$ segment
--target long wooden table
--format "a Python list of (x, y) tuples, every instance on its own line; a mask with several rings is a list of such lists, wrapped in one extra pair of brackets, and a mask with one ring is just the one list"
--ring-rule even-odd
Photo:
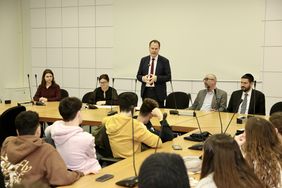
[[(35, 111), (39, 114), (40, 120), (40, 121), (49, 122), (53, 122), (57, 120), (61, 120), (62, 118), (60, 115), (58, 110), (59, 102), (47, 102), (45, 106), (27, 105), (26, 106), (27, 110), (30, 110)], [(167, 119), (171, 126), (173, 130), (173, 131), (184, 132), (189, 132), (197, 128), (197, 124), (195, 124), (193, 116), (168, 115)], [(101, 125), (103, 118), (107, 116), (107, 113), (112, 109), (108, 108), (103, 108), (103, 107), (96, 109), (88, 109), (83, 107), (81, 113), (82, 111), (82, 116), (83, 120), (82, 125), (88, 125), (92, 126)], [(2, 114), (5, 110), (9, 108), (17, 105), (17, 103), (14, 103), (10, 104), (0, 104), (0, 114)], [(154, 126), (158, 129), (160, 126), (159, 120), (156, 118), (152, 118), (152, 122)], [(198, 117), (206, 116), (210, 112), (197, 112)], [(162, 109), (163, 112), (167, 112), (169, 115), (169, 109)], [(119, 110), (118, 106), (113, 106), (113, 109), (119, 111)], [(192, 111), (188, 111), (191, 112), (192, 114)]]
[[(101, 188), (118, 187), (115, 182), (127, 177), (133, 176), (134, 174), (132, 163), (132, 157), (130, 157), (107, 167), (102, 169), (99, 174), (93, 175), (88, 175), (83, 177), (72, 185), (63, 187), (72, 188), (84, 187), (83, 188), (97, 187)], [(192, 155), (193, 156), (198, 156), (202, 154), (202, 152), (188, 149), (189, 146), (198, 143), (196, 142), (188, 141), (183, 139), (183, 136), (176, 138), (172, 141), (164, 143), (156, 152), (171, 152), (180, 154), (182, 156)], [(198, 111), (196, 112), (202, 131), (208, 131), (213, 134), (221, 132), (221, 127), (219, 119), (219, 112), (202, 112)], [(189, 116), (168, 115), (167, 120), (174, 130), (187, 132), (191, 130), (198, 131), (198, 125), (195, 117)], [(61, 117), (58, 111), (58, 102), (48, 102), (46, 106), (27, 106), (27, 110), (38, 111), (41, 121), (50, 121), (52, 122), (62, 118)], [(102, 120), (110, 109), (82, 109), (83, 124), (88, 125), (95, 125), (100, 124)], [(149, 150), (136, 154), (136, 167), (138, 172), (143, 161), (150, 155), (154, 153), (154, 149), (149, 149)], [(237, 129), (244, 128), (244, 124), (237, 124), (236, 121), (238, 114), (236, 114), (229, 127), (227, 133), (234, 135)], [(224, 131), (233, 114), (231, 113), (221, 113), (223, 129)], [(114, 178), (102, 183), (94, 181), (96, 178), (106, 173), (113, 174)], [(8, 108), (17, 105), (15, 104), (6, 105), (4, 104), (0, 104), (0, 113), (1, 113)], [(172, 144), (179, 144), (184, 150), (172, 150)], [(159, 123), (157, 119), (153, 119), (153, 124), (159, 127)], [(163, 112), (168, 112), (168, 109), (163, 109)]]
[[(93, 175), (88, 175), (83, 177), (79, 180), (73, 184), (69, 186), (62, 186), (65, 188), (81, 188), (79, 187), (88, 188), (92, 187), (107, 188), (112, 187), (110, 188), (121, 187), (115, 184), (115, 183), (120, 180), (134, 175), (133, 165), (132, 161), (132, 157), (131, 157), (109, 166), (102, 169), (99, 174)], [(200, 156), (202, 153), (202, 151), (197, 151), (188, 149), (188, 147), (198, 143), (199, 142), (188, 141), (183, 139), (183, 137), (191, 133), (187, 133), (187, 134), (176, 138), (172, 141), (167, 142), (162, 145), (156, 152), (163, 152), (176, 153), (182, 156)], [(213, 134), (220, 133), (221, 129), (219, 121), (217, 112), (212, 112), (198, 118), (202, 128), (202, 131), (208, 131)], [(155, 152), (155, 149), (150, 149), (143, 152), (136, 154), (136, 168), (138, 172), (142, 163), (147, 157)], [(233, 136), (235, 134), (236, 130), (244, 127), (244, 124), (236, 124), (236, 115), (230, 125), (230, 127), (227, 131), (227, 133)], [(94, 180), (98, 177), (105, 174), (113, 174), (114, 178), (102, 183)], [(228, 113), (221, 113), (223, 125), (226, 127), (231, 118), (232, 114)], [(196, 121), (194, 117), (191, 121), (188, 117), (187, 122), (182, 122), (184, 125), (195, 126)], [(172, 150), (172, 144), (177, 144), (179, 145), (184, 149), (180, 150)], [(193, 132), (198, 131), (197, 129)]]

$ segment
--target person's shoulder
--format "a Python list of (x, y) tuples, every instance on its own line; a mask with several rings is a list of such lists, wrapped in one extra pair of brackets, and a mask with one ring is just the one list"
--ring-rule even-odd
[(57, 152), (58, 151), (54, 148), (55, 147), (50, 144), (45, 142), (43, 142), (38, 151), (40, 151), (41, 150), (44, 155), (48, 155), (47, 156), (53, 153), (53, 152)]
[(243, 91), (241, 90), (236, 90), (232, 92), (232, 95), (235, 95), (242, 94)]
[(158, 54), (158, 58), (160, 61), (169, 62), (169, 61), (166, 57), (159, 55)]
[(145, 61), (151, 58), (150, 57), (148, 54), (147, 56), (145, 56), (141, 58), (141, 62)]
[(217, 187), (213, 179), (213, 174), (209, 174), (209, 175), (199, 181), (198, 186), (197, 184), (196, 188), (215, 188)]
[(221, 89), (217, 89), (220, 93), (225, 94), (227, 94), (227, 92)]
[(198, 91), (198, 94), (203, 94), (207, 92), (207, 89), (202, 89)]
[(264, 93), (258, 90), (252, 90), (258, 95), (264, 96)]
[(94, 139), (93, 135), (87, 132), (84, 131), (79, 134), (83, 137), (81, 138), (88, 141), (92, 141)]
[(116, 91), (116, 89), (110, 86), (109, 87), (109, 91), (114, 90), (112, 91)]
[(12, 142), (13, 142), (19, 138), (15, 136), (10, 136), (8, 137), (4, 140), (4, 141), (2, 145), (2, 148), (8, 147), (8, 145)]
[(53, 83), (52, 86), (52, 87), (60, 89), (60, 87), (57, 83)]
[(93, 92), (96, 92), (101, 90), (101, 87), (96, 87), (98, 88), (95, 88)]

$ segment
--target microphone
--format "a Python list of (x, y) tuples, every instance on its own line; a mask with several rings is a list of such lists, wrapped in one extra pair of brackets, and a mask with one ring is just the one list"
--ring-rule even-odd
[[(35, 101), (34, 104), (40, 106), (45, 106), (45, 103), (40, 101)], [(38, 90), (37, 76), (37, 74), (35, 74), (36, 87)]]
[(170, 79), (171, 88), (173, 96), (174, 103), (175, 109), (174, 110), (170, 110), (169, 113), (171, 114), (178, 115), (179, 113), (177, 109), (176, 99), (175, 94), (173, 87), (172, 81)]
[(28, 81), (29, 91), (30, 97), (30, 101), (24, 102), (20, 102), (16, 104), (19, 106), (21, 106), (27, 104), (31, 104), (29, 103), (34, 104), (34, 103), (32, 99), (31, 89), (30, 78), (29, 74), (27, 74)]
[(135, 79), (135, 87), (134, 92), (136, 93), (137, 81), (137, 79)]
[(219, 117), (221, 129), (221, 133), (223, 133), (223, 127), (221, 115), (219, 108), (220, 108), (220, 104), (222, 97), (218, 97), (220, 98), (218, 100), (217, 94), (217, 90), (215, 87), (214, 92), (214, 93), (216, 101), (216, 109), (217, 107)]
[(113, 110), (113, 97), (114, 83), (114, 78), (112, 78), (112, 83), (111, 98), (111, 109), (107, 114), (107, 116), (111, 116), (118, 113), (116, 112), (118, 111)]
[(32, 101), (31, 86), (30, 81), (30, 76), (31, 75), (27, 74), (28, 82), (29, 89), (30, 99)]
[(96, 83), (96, 87), (95, 87), (96, 89), (99, 81), (99, 77), (97, 77)]
[(38, 88), (37, 75), (36, 73), (35, 75), (36, 87), (37, 88)]
[(116, 185), (127, 187), (135, 187), (135, 186), (138, 182), (138, 178), (136, 168), (135, 159), (134, 142), (134, 120), (133, 116), (134, 112), (134, 107), (132, 104), (131, 110), (132, 126), (132, 142), (133, 158), (133, 165), (135, 176), (132, 176), (128, 178), (123, 179), (117, 182), (116, 181)]
[(202, 131), (196, 112), (194, 108), (193, 115), (195, 117), (199, 131), (200, 131), (200, 134), (196, 134), (196, 133), (189, 135), (191, 136), (184, 137), (185, 140), (196, 141), (200, 141), (201, 143), (193, 145), (189, 147), (188, 148), (188, 149), (195, 150), (202, 150), (205, 139), (211, 134), (207, 131), (203, 132)]
[(253, 108), (254, 106), (254, 110), (253, 114), (255, 115), (256, 107), (256, 80), (254, 80), (254, 84), (253, 93), (253, 99), (254, 105)]
[(235, 115), (238, 111), (240, 105), (243, 101), (243, 99), (240, 99), (240, 100), (237, 106), (235, 111), (232, 116), (224, 132), (223, 133), (225, 134), (231, 123)]
[[(155, 149), (155, 152), (154, 153), (158, 152), (157, 151), (157, 147), (159, 143), (159, 141), (163, 133), (163, 126), (161, 123), (161, 127), (160, 130), (159, 135)], [(163, 118), (162, 122), (164, 123), (165, 122), (167, 117), (167, 113), (165, 113), (167, 112), (163, 113)]]

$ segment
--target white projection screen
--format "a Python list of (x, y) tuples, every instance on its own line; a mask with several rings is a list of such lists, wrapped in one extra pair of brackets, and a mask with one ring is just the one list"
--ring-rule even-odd
[(260, 71), (263, 64), (264, 24), (264, 13), (265, 5), (263, 0), (114, 0), (114, 45), (113, 76), (118, 77), (135, 77), (137, 72), (141, 57), (148, 55), (148, 44), (151, 39), (158, 39), (161, 43), (160, 55), (167, 57), (170, 61), (173, 79), (202, 79), (206, 73), (213, 73), (217, 75), (220, 80), (238, 80), (245, 72), (251, 72), (258, 80), (260, 77)]

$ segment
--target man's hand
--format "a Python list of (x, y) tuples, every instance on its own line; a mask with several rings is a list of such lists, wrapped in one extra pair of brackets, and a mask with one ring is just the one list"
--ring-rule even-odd
[(157, 77), (158, 76), (151, 74), (150, 74), (148, 80), (150, 81), (148, 82), (151, 86), (155, 81), (156, 83)]
[(150, 76), (146, 75), (142, 77), (142, 81), (146, 83), (149, 83), (149, 77)]
[(163, 114), (159, 108), (154, 108), (151, 113), (153, 116), (158, 118), (160, 122), (163, 118)]

